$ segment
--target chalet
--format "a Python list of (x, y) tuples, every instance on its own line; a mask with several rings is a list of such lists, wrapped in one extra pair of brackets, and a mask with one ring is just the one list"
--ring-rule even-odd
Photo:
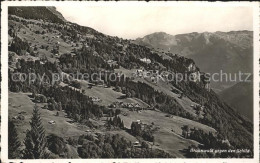
[(55, 124), (55, 121), (52, 120), (47, 123), (51, 124)]
[(80, 38), (80, 42), (84, 42), (85, 40), (82, 38)]
[(138, 70), (137, 68), (135, 75), (137, 75), (139, 77), (143, 77), (145, 72), (143, 68), (139, 68)]
[(33, 59), (31, 58), (27, 58), (27, 61), (33, 61)]
[(116, 44), (118, 48), (118, 50), (122, 51), (123, 49), (123, 45), (118, 43)]
[(134, 107), (139, 108), (141, 107), (140, 104), (136, 103), (135, 105), (134, 103)]
[(169, 114), (165, 115), (165, 117), (173, 118), (173, 115)]
[(167, 78), (169, 74), (169, 73), (165, 71), (164, 70), (161, 74), (162, 77)]
[(151, 62), (152, 61), (148, 58), (143, 58), (139, 60), (145, 63), (150, 64)]
[(108, 64), (114, 62), (113, 60), (107, 60), (107, 62)]
[(140, 145), (139, 141), (135, 141), (133, 144), (134, 147), (141, 147), (141, 143)]
[(200, 109), (202, 112), (205, 108), (205, 106), (201, 106)]
[(85, 47), (88, 48), (89, 48), (88, 44), (86, 42)]
[(194, 63), (190, 63), (192, 64), (189, 64), (188, 69), (189, 72), (195, 71), (196, 69), (196, 67)]
[(200, 80), (200, 72), (198, 71), (196, 72), (194, 72), (189, 75), (191, 75), (190, 78), (191, 76), (190, 80), (194, 82), (199, 82)]
[(19, 59), (15, 57), (15, 53), (10, 53), (9, 57), (9, 61), (13, 62), (17, 62), (17, 59)]
[(111, 104), (107, 107), (112, 108), (116, 108), (116, 105), (115, 104)]
[(158, 75), (159, 74), (159, 70), (153, 70), (152, 72), (154, 76)]
[(149, 71), (145, 71), (145, 76), (147, 77), (151, 76), (152, 73)]
[(180, 93), (178, 96), (178, 98), (182, 99), (183, 95), (183, 93)]
[(98, 80), (94, 82), (96, 85), (97, 86), (103, 87), (104, 85), (104, 80), (100, 79), (101, 80)]
[(21, 115), (15, 116), (12, 118), (14, 119), (17, 120), (15, 119), (20, 120), (24, 120), (26, 118), (24, 116), (20, 114)]
[(95, 97), (90, 97), (93, 102), (100, 102), (102, 100), (98, 97), (93, 96)]
[(99, 55), (95, 50), (93, 53), (94, 56), (98, 56)]
[(135, 106), (131, 103), (127, 103), (126, 106), (129, 108), (133, 108)]
[(110, 67), (115, 66), (117, 66), (117, 64), (118, 66), (117, 61), (112, 60), (108, 60), (107, 63), (108, 63)]
[(47, 99), (44, 95), (40, 94), (36, 94), (35, 97), (35, 101), (41, 103), (46, 103), (47, 101)]
[(118, 77), (118, 78), (124, 75), (122, 72), (116, 72), (115, 75), (116, 73), (116, 77)]
[(231, 146), (231, 145), (228, 139), (224, 139), (220, 142), (222, 142), (222, 144), (227, 144), (225, 145)]
[(182, 136), (185, 138), (189, 138), (191, 132), (190, 129), (186, 129), (188, 130), (182, 130)]
[(143, 69), (137, 69), (136, 72), (139, 73), (143, 73)]
[(157, 78), (153, 76), (152, 75), (151, 80), (152, 82), (156, 84), (157, 82)]
[(209, 91), (210, 91), (210, 83), (209, 82), (205, 84), (205, 89)]

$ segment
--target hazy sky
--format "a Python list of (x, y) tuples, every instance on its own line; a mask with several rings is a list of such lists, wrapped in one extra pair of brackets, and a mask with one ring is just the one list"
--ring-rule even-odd
[(111, 6), (107, 7), (101, 6), (100, 7), (94, 6), (69, 6), (60, 6), (56, 9), (68, 20), (75, 23), (93, 28), (98, 31), (108, 35), (121, 37), (128, 39), (134, 39), (138, 37), (142, 37), (148, 34), (156, 32), (165, 32), (173, 35), (178, 34), (194, 32), (204, 32), (206, 31), (211, 32), (220, 31), (243, 30), (253, 30), (253, 13), (252, 8), (246, 7), (179, 7), (164, 7), (146, 6), (148, 7), (140, 6)]

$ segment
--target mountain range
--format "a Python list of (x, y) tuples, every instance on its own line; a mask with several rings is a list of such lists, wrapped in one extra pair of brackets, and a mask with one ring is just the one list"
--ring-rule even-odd
[[(200, 69), (202, 71), (213, 74), (214, 73), (220, 73), (221, 70), (224, 73), (230, 73), (232, 74), (237, 73), (240, 71), (244, 73), (253, 73), (253, 31), (244, 31), (216, 32), (212, 33), (208, 32), (200, 33), (194, 32), (185, 34), (171, 35), (164, 32), (159, 32), (147, 35), (142, 38), (138, 38), (134, 41), (139, 44), (165, 52), (169, 52), (173, 54), (178, 54), (182, 56), (190, 58), (194, 60)], [(211, 84), (212, 88), (217, 92), (223, 91), (225, 89), (233, 85), (238, 82), (223, 81), (221, 82), (216, 82), (212, 81)]]

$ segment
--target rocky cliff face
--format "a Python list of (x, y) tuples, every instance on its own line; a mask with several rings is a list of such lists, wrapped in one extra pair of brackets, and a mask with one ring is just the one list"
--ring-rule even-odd
[[(230, 32), (217, 32), (211, 33), (207, 32), (201, 33), (193, 33), (181, 34), (173, 36), (162, 32), (150, 34), (142, 38), (139, 38), (135, 40), (138, 44), (143, 45), (160, 50), (167, 52), (176, 53), (182, 56), (188, 57), (193, 59), (201, 70), (210, 73), (217, 73), (221, 71), (228, 73), (238, 73), (238, 71), (252, 73), (253, 71), (253, 31), (232, 31)], [(237, 82), (212, 82), (212, 86), (216, 91), (220, 91), (235, 84)]]

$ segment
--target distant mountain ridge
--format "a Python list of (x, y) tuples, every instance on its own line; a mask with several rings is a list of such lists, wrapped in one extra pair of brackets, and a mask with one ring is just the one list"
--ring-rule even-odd
[[(145, 36), (141, 38), (137, 38), (135, 41), (138, 43), (155, 48), (161, 48), (159, 49), (169, 50), (167, 51), (178, 53), (183, 56), (190, 56), (188, 55), (195, 53), (191, 50), (199, 51), (201, 49), (194, 49), (197, 48), (202, 48), (206, 45), (211, 45), (217, 41), (213, 39), (220, 39), (223, 41), (229, 42), (231, 44), (239, 46), (244, 49), (245, 48), (251, 48), (253, 44), (253, 33), (252, 31), (242, 30), (244, 31), (239, 31), (221, 32), (219, 31), (211, 33), (212, 32), (206, 32), (200, 33), (196, 32), (183, 34), (173, 35), (168, 34), (164, 32), (156, 32)], [(186, 49), (187, 51), (184, 50)]]
[[(201, 70), (210, 73), (214, 73), (222, 71), (228, 73), (238, 73), (238, 71), (245, 72), (253, 73), (253, 32), (244, 30), (245, 31), (216, 32), (212, 33), (208, 32), (200, 33), (194, 32), (185, 34), (171, 35), (164, 32), (159, 32), (148, 35), (141, 38), (136, 39), (135, 42), (141, 45), (148, 46), (148, 47), (167, 52), (169, 52), (193, 59)], [(236, 83), (230, 83), (212, 83), (212, 87), (220, 91), (235, 84)]]

